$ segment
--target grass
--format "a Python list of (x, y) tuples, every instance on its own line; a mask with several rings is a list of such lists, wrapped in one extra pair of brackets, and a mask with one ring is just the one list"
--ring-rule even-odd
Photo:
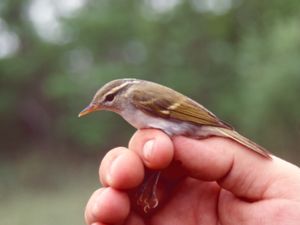
[(0, 189), (0, 225), (56, 225), (60, 224), (67, 225), (80, 225), (84, 224), (84, 208), (92, 192), (100, 186), (98, 179), (98, 168), (99, 159), (92, 162), (72, 162), (65, 163), (63, 159), (53, 161), (44, 156), (30, 156), (20, 162), (1, 162), (0, 173), (2, 179)]

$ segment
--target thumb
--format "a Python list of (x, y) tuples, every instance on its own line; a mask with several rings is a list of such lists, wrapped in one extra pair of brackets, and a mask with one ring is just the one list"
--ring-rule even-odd
[(287, 183), (288, 179), (292, 184), (295, 178), (295, 174), (299, 174), (299, 168), (280, 159), (272, 156), (272, 159), (267, 159), (248, 149), (226, 138), (214, 137), (198, 140), (180, 136), (173, 138), (174, 148), (174, 158), (180, 161), (188, 171), (190, 176), (199, 179), (209, 181), (217, 181), (221, 187), (231, 192), (237, 196), (252, 200), (259, 199), (291, 195), (290, 197), (298, 196), (297, 191), (293, 192), (289, 186), (287, 194)]
[[(300, 181), (300, 172), (299, 168), (281, 159), (274, 156), (270, 159), (265, 158), (233, 141), (229, 139), (217, 137), (213, 137), (199, 140), (181, 136), (170, 138), (160, 130), (152, 129), (138, 130), (129, 143), (129, 148), (137, 153), (141, 158), (146, 166), (152, 169), (163, 169), (169, 166), (172, 160), (179, 161), (191, 177), (204, 181), (215, 181), (223, 188), (229, 191), (236, 196), (253, 200), (257, 199), (282, 197), (294, 199), (299, 199)], [(156, 143), (151, 145), (152, 147), (151, 154), (145, 154), (144, 150), (149, 147), (149, 141)]]

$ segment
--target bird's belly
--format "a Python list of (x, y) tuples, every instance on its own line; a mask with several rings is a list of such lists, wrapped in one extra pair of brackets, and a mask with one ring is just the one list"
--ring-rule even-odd
[(187, 122), (173, 121), (168, 119), (155, 117), (149, 115), (141, 111), (135, 111), (135, 113), (127, 113), (122, 115), (123, 118), (133, 126), (138, 129), (149, 128), (154, 128), (162, 130), (170, 136), (176, 135), (180, 135), (189, 134), (195, 132), (201, 127), (199, 127)]

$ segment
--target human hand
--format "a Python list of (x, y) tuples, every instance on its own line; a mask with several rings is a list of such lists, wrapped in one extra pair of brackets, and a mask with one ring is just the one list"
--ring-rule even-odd
[[(129, 149), (121, 147), (113, 149), (107, 153), (101, 164), (99, 172), (101, 183), (105, 186), (93, 193), (86, 207), (85, 216), (87, 224), (99, 225), (110, 224), (124, 224), (128, 225), (145, 224), (211, 224), (227, 225), (232, 224), (275, 224), (293, 225), (299, 224), (300, 218), (300, 168), (272, 155), (273, 160), (268, 160), (261, 157), (236, 143), (224, 138), (214, 137), (201, 140), (196, 140), (184, 137), (175, 137), (171, 139), (161, 131), (152, 129), (138, 130), (129, 143)], [(131, 206), (128, 191), (141, 183), (144, 177), (144, 166), (154, 169), (162, 169), (168, 167), (173, 160), (179, 160), (182, 164), (177, 167), (183, 166), (188, 175), (184, 180), (181, 175), (168, 200), (154, 213), (148, 217), (144, 217), (135, 212)], [(173, 171), (181, 168), (172, 168)]]

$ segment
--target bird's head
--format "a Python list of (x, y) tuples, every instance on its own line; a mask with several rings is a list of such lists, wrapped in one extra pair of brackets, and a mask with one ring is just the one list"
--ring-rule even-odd
[(94, 96), (90, 104), (84, 109), (80, 112), (78, 116), (81, 117), (90, 113), (101, 110), (107, 110), (119, 113), (122, 109), (122, 107), (124, 104), (124, 98), (126, 98), (125, 94), (124, 93), (132, 84), (140, 82), (138, 81), (140, 80), (132, 79), (117, 79), (119, 80), (114, 80), (109, 82), (99, 89)]

